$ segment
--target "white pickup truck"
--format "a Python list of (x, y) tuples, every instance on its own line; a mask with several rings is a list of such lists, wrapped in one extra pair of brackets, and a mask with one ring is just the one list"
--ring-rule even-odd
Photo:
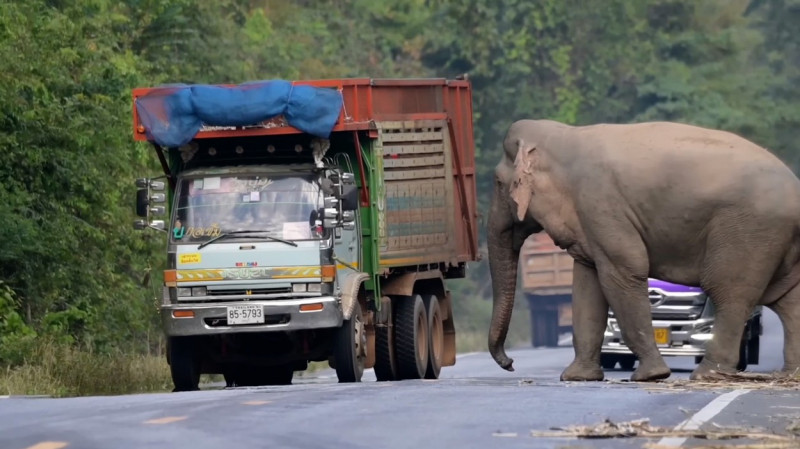
[[(700, 363), (705, 352), (705, 345), (712, 337), (712, 330), (714, 322), (714, 307), (707, 294), (699, 288), (674, 284), (650, 278), (648, 291), (656, 343), (662, 356), (695, 356), (695, 363)], [(618, 323), (612, 311), (610, 310), (601, 353), (601, 363), (604, 369), (613, 369), (618, 362), (622, 370), (632, 370), (636, 359), (623, 340)], [(737, 368), (742, 371), (750, 364), (758, 364), (759, 357), (760, 337), (762, 333), (762, 306), (757, 306), (745, 327), (740, 348), (740, 356)]]

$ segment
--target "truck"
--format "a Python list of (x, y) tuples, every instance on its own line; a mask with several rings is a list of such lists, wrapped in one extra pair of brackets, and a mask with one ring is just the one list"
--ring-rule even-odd
[(520, 254), (522, 289), (528, 304), (531, 322), (531, 344), (535, 347), (557, 347), (561, 333), (572, 333), (572, 314), (571, 301), (573, 260), (567, 252), (557, 247), (551, 238), (543, 231), (529, 237), (522, 246)]
[[(652, 278), (648, 278), (648, 296), (651, 306), (655, 341), (662, 356), (693, 356), (696, 363), (700, 363), (704, 356), (707, 343), (711, 340), (714, 321), (714, 306), (708, 294), (700, 288), (675, 284)], [(609, 310), (607, 325), (601, 350), (601, 364), (604, 369), (612, 369), (618, 364), (622, 370), (632, 370), (637, 358), (626, 345), (620, 331), (619, 325), (612, 310)], [(763, 335), (762, 316), (763, 306), (756, 306), (746, 323), (740, 345), (737, 369), (743, 372), (749, 364), (759, 364), (760, 336)]]
[(455, 365), (456, 345), (452, 299), (445, 281), (465, 277), (468, 262), (479, 261), (471, 84), (465, 79), (392, 79), (348, 78), (292, 81), (271, 79), (234, 85), (177, 84), (133, 89), (133, 138), (152, 147), (164, 173), (136, 179), (136, 229), (151, 229), (166, 233), (166, 260), (159, 311), (166, 340), (166, 357), (176, 391), (197, 390), (201, 374), (222, 374), (227, 386), (285, 385), (313, 362), (327, 362), (341, 382), (360, 382), (365, 369), (372, 368), (378, 381), (438, 378), (442, 367)]

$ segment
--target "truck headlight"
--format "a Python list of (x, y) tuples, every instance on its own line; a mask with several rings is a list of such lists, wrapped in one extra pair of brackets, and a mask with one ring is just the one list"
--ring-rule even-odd
[(205, 287), (192, 287), (192, 296), (206, 296), (207, 294), (207, 288)]
[(177, 288), (177, 293), (179, 297), (185, 297), (192, 296), (192, 288), (186, 287), (181, 287)]
[(321, 292), (321, 283), (310, 283), (306, 284), (304, 283), (292, 284), (292, 291), (296, 293), (303, 292), (313, 292), (317, 293)]

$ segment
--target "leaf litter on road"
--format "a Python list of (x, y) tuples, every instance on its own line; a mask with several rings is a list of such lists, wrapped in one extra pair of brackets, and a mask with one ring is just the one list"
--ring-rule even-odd
[[(733, 439), (766, 440), (765, 444), (780, 443), (792, 443), (784, 447), (800, 447), (800, 438), (795, 435), (785, 435), (772, 433), (759, 429), (724, 428), (718, 426), (716, 430), (688, 429), (676, 429), (651, 425), (647, 417), (641, 419), (623, 422), (614, 422), (608, 419), (597, 425), (576, 425), (561, 427), (551, 427), (550, 431), (532, 431), (530, 436), (544, 438), (581, 438), (590, 439), (613, 438), (691, 438), (711, 440), (728, 440)], [(748, 448), (768, 449), (767, 447), (757, 446), (742, 446)]]
[(752, 390), (800, 390), (800, 375), (789, 375), (778, 373), (767, 374), (746, 372), (732, 373), (711, 372), (718, 378), (700, 381), (684, 379), (655, 381), (657, 382), (634, 382), (626, 380), (608, 379), (606, 383), (617, 384), (641, 384), (645, 390), (655, 392), (665, 392), (672, 391), (679, 392), (694, 389), (737, 389), (744, 388)]

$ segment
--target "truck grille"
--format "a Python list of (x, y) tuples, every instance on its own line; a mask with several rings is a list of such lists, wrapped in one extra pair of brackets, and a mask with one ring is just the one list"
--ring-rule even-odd
[(652, 318), (655, 320), (693, 320), (699, 318), (704, 308), (706, 295), (702, 293), (690, 295), (670, 295), (669, 293), (658, 290), (651, 289), (649, 292), (649, 298), (651, 305)]
[[(653, 320), (693, 320), (698, 319), (701, 315), (705, 306), (706, 295), (703, 293), (687, 295), (669, 295), (669, 293), (651, 289), (648, 293), (651, 306), (651, 314)], [(609, 308), (609, 316), (614, 317), (613, 311)]]
[(266, 295), (271, 294), (287, 293), (291, 292), (291, 288), (276, 288), (244, 289), (242, 289), (208, 290), (208, 296), (224, 299), (219, 297), (232, 296)]
[[(240, 288), (207, 290), (206, 296), (193, 296), (177, 297), (179, 303), (197, 303), (210, 302), (231, 301), (256, 300), (285, 299), (287, 295), (294, 296), (298, 294), (292, 294), (291, 287), (281, 287), (277, 288), (260, 288), (248, 289)], [(304, 294), (306, 296), (315, 294)]]

